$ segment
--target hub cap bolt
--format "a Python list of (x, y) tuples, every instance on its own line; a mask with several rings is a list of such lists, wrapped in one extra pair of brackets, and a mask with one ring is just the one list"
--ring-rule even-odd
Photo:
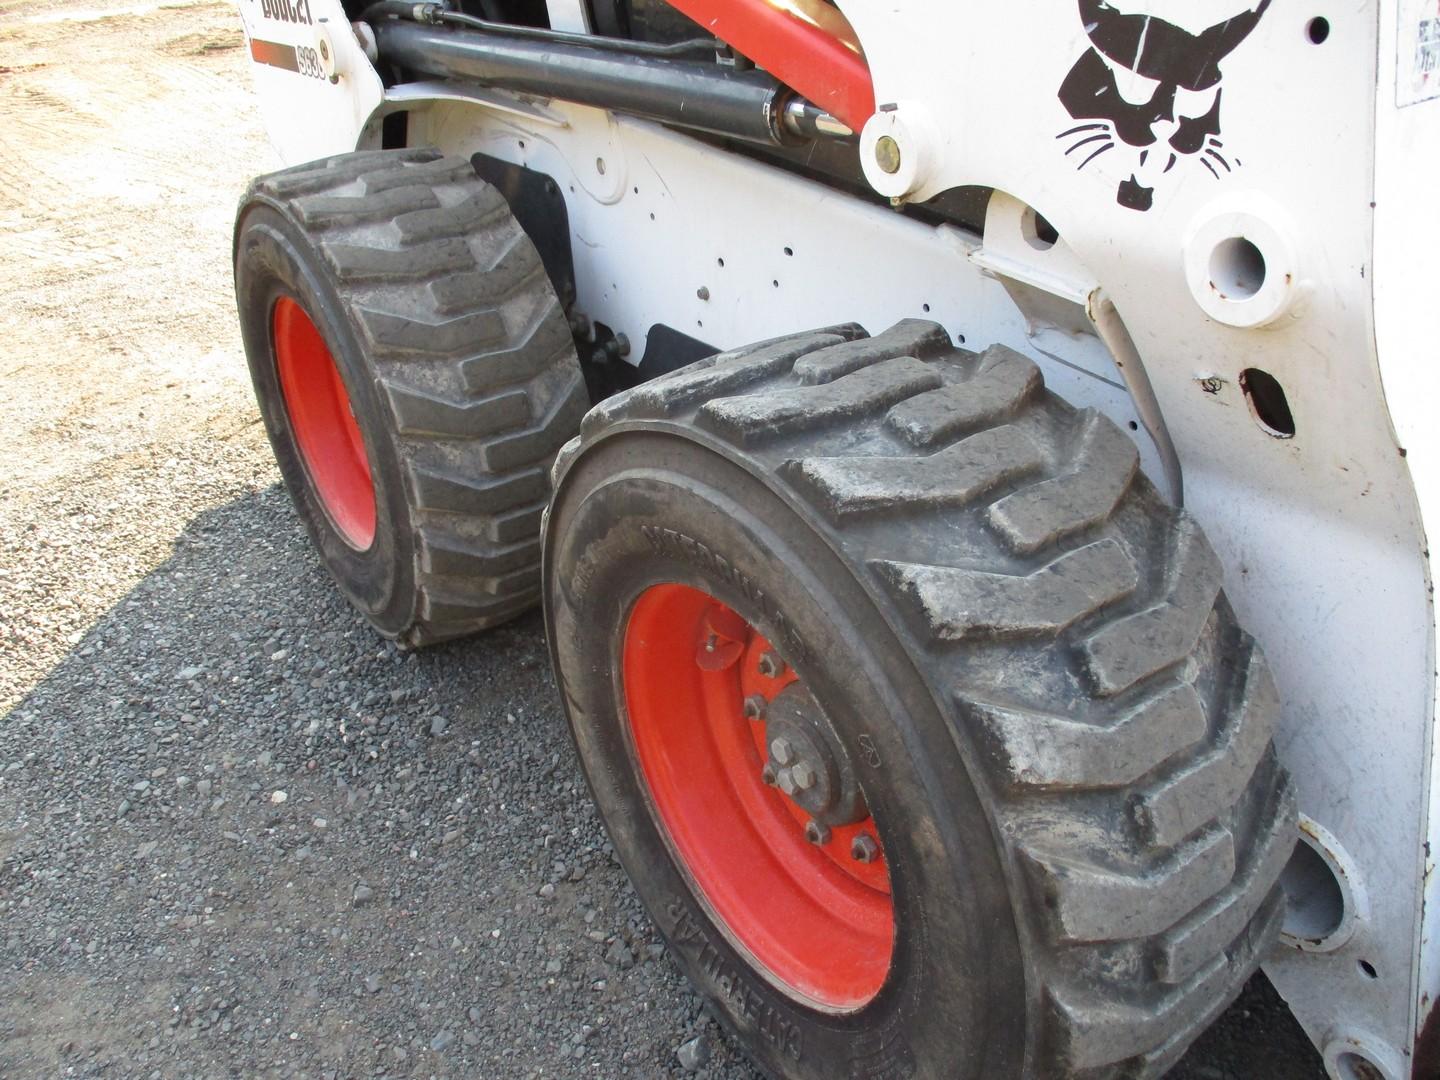
[(901, 162), (901, 156), (898, 144), (893, 137), (884, 134), (875, 142), (875, 156), (876, 162), (882, 171), (888, 174), (894, 174), (899, 170)]
[(767, 651), (760, 656), (758, 663), (758, 670), (761, 675), (772, 679), (779, 678), (786, 671), (786, 663), (775, 651)]
[(767, 762), (762, 769), (761, 777), (763, 782), (769, 786), (775, 786), (777, 782), (777, 777), (773, 764)]
[(831, 836), (831, 830), (823, 824), (813, 819), (805, 826), (805, 837), (809, 843), (819, 846), (828, 843)]
[(793, 797), (799, 790), (794, 777), (793, 769), (786, 768), (779, 771), (777, 778), (778, 785), (785, 794)]
[(800, 791), (806, 791), (816, 783), (816, 775), (814, 770), (806, 761), (800, 761), (791, 767), (789, 771), (794, 783), (795, 788)]
[(879, 855), (879, 847), (877, 841), (867, 833), (859, 833), (852, 839), (851, 850), (851, 856), (855, 861), (868, 864), (874, 861)]
[(759, 694), (752, 694), (744, 700), (742, 711), (746, 718), (753, 721), (763, 719), (766, 710), (767, 702), (764, 696)]
[(791, 764), (795, 759), (794, 749), (788, 738), (781, 736), (774, 739), (770, 745), (770, 751), (772, 756), (777, 763), (783, 766)]

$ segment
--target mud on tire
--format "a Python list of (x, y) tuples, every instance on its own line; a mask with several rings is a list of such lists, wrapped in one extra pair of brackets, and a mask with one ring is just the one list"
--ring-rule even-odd
[[(347, 154), (271, 174), (254, 181), (239, 205), (235, 247), (236, 292), (245, 344), (261, 410), (286, 484), (322, 557), (348, 598), (383, 634), (416, 644), (452, 637), (504, 622), (535, 605), (539, 595), (540, 520), (549, 494), (548, 466), (589, 405), (568, 325), (538, 255), (498, 191), (476, 176), (469, 162), (425, 149)], [(277, 376), (272, 314), (278, 299), (297, 300), (329, 347), (363, 437), (376, 498), (376, 537), (363, 551), (345, 540), (319, 497), (296, 439)]]
[[(940, 326), (909, 320), (872, 339), (845, 325), (725, 353), (601, 403), (558, 460), (543, 572), (552, 651), (582, 763), (621, 858), (685, 970), (761, 1064), (782, 1076), (1158, 1076), (1233, 998), (1277, 937), (1284, 903), (1277, 881), (1295, 838), (1295, 795), (1270, 742), (1278, 698), (1261, 650), (1238, 625), (1222, 591), (1221, 564), (1192, 518), (1165, 503), (1139, 469), (1135, 445), (1101, 414), (1072, 408), (1046, 390), (1034, 364), (1002, 346), (977, 354), (955, 349)], [(844, 1015), (816, 1008), (776, 985), (726, 930), (663, 834), (630, 753), (616, 644), (635, 594), (667, 576), (709, 589), (786, 650), (859, 760), (863, 732), (886, 763), (862, 778), (895, 880), (896, 941), (889, 981), (870, 1004)]]

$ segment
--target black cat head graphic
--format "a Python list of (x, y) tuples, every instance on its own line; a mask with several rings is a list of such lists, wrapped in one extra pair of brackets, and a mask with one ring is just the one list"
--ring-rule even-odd
[[(1103, 0), (1079, 0), (1079, 12), (1091, 45), (1070, 70), (1059, 91), (1060, 101), (1075, 120), (1096, 122), (1065, 131), (1061, 136), (1084, 135), (1066, 154), (1088, 147), (1079, 164), (1080, 168), (1117, 145), (1117, 140), (1139, 149), (1142, 168), (1157, 143), (1170, 155), (1162, 170), (1167, 173), (1180, 156), (1193, 156), (1204, 152), (1228, 170), (1230, 165), (1219, 152), (1222, 61), (1252, 32), (1272, 1), (1263, 0), (1256, 6), (1194, 34), (1154, 16), (1124, 13)], [(1144, 187), (1135, 175), (1120, 185), (1119, 202), (1136, 209), (1149, 209), (1153, 187)], [(1201, 160), (1218, 178), (1214, 165), (1202, 155)]]

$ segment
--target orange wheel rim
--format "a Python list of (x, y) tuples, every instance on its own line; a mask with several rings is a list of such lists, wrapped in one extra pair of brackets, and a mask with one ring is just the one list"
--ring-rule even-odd
[(625, 630), (622, 663), (628, 723), (641, 774), (669, 844), (721, 925), (773, 980), (793, 995), (833, 1010), (856, 1010), (878, 994), (890, 969), (894, 942), (894, 910), (889, 874), (874, 821), (865, 807), (862, 817), (807, 838), (808, 812), (772, 782), (775, 762), (762, 705), (800, 682), (792, 669), (765, 675), (761, 658), (775, 655), (769, 642), (734, 611), (702, 591), (675, 583), (647, 588), (634, 605)]
[(273, 338), (279, 380), (289, 423), (313, 489), (336, 530), (349, 545), (362, 551), (373, 544), (377, 519), (375, 489), (363, 440), (347, 391), (329, 348), (305, 310), (289, 296), (278, 299), (273, 312)]

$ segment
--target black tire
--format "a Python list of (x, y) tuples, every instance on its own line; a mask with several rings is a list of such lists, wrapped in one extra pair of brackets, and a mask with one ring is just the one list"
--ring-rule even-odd
[[(1046, 390), (1033, 363), (1000, 346), (978, 355), (954, 349), (940, 326), (908, 321), (873, 339), (845, 326), (726, 353), (601, 403), (560, 457), (546, 535), (545, 606), (554, 663), (581, 761), (620, 858), (682, 967), (761, 1066), (783, 1077), (1129, 1077), (1161, 1074), (1238, 992), (1278, 936), (1284, 901), (1277, 882), (1297, 835), (1293, 790), (1270, 741), (1278, 700), (1259, 647), (1235, 624), (1216, 557), (1190, 516), (1167, 505), (1140, 472), (1134, 444), (1099, 413), (1075, 410)], [(658, 825), (629, 747), (616, 645), (633, 598), (662, 580), (694, 585), (723, 600), (782, 647), (857, 761), (890, 866), (896, 904), (896, 949), (885, 988), (861, 1010), (840, 1016), (808, 1006), (772, 983), (709, 912)]]
[[(529, 610), (539, 599), (540, 522), (549, 493), (548, 470), (561, 445), (574, 434), (589, 403), (568, 324), (536, 251), (498, 191), (478, 177), (466, 159), (444, 159), (432, 149), (350, 153), (255, 179), (239, 205), (234, 251), (237, 306), (256, 395), (281, 472), (302, 520), (343, 593), (381, 634), (421, 645), (487, 628)], [(296, 300), (320, 332), (336, 364), (362, 435), (376, 494), (376, 537), (363, 551), (345, 539), (319, 497), (293, 433), (277, 373), (272, 311), (282, 296)]]

